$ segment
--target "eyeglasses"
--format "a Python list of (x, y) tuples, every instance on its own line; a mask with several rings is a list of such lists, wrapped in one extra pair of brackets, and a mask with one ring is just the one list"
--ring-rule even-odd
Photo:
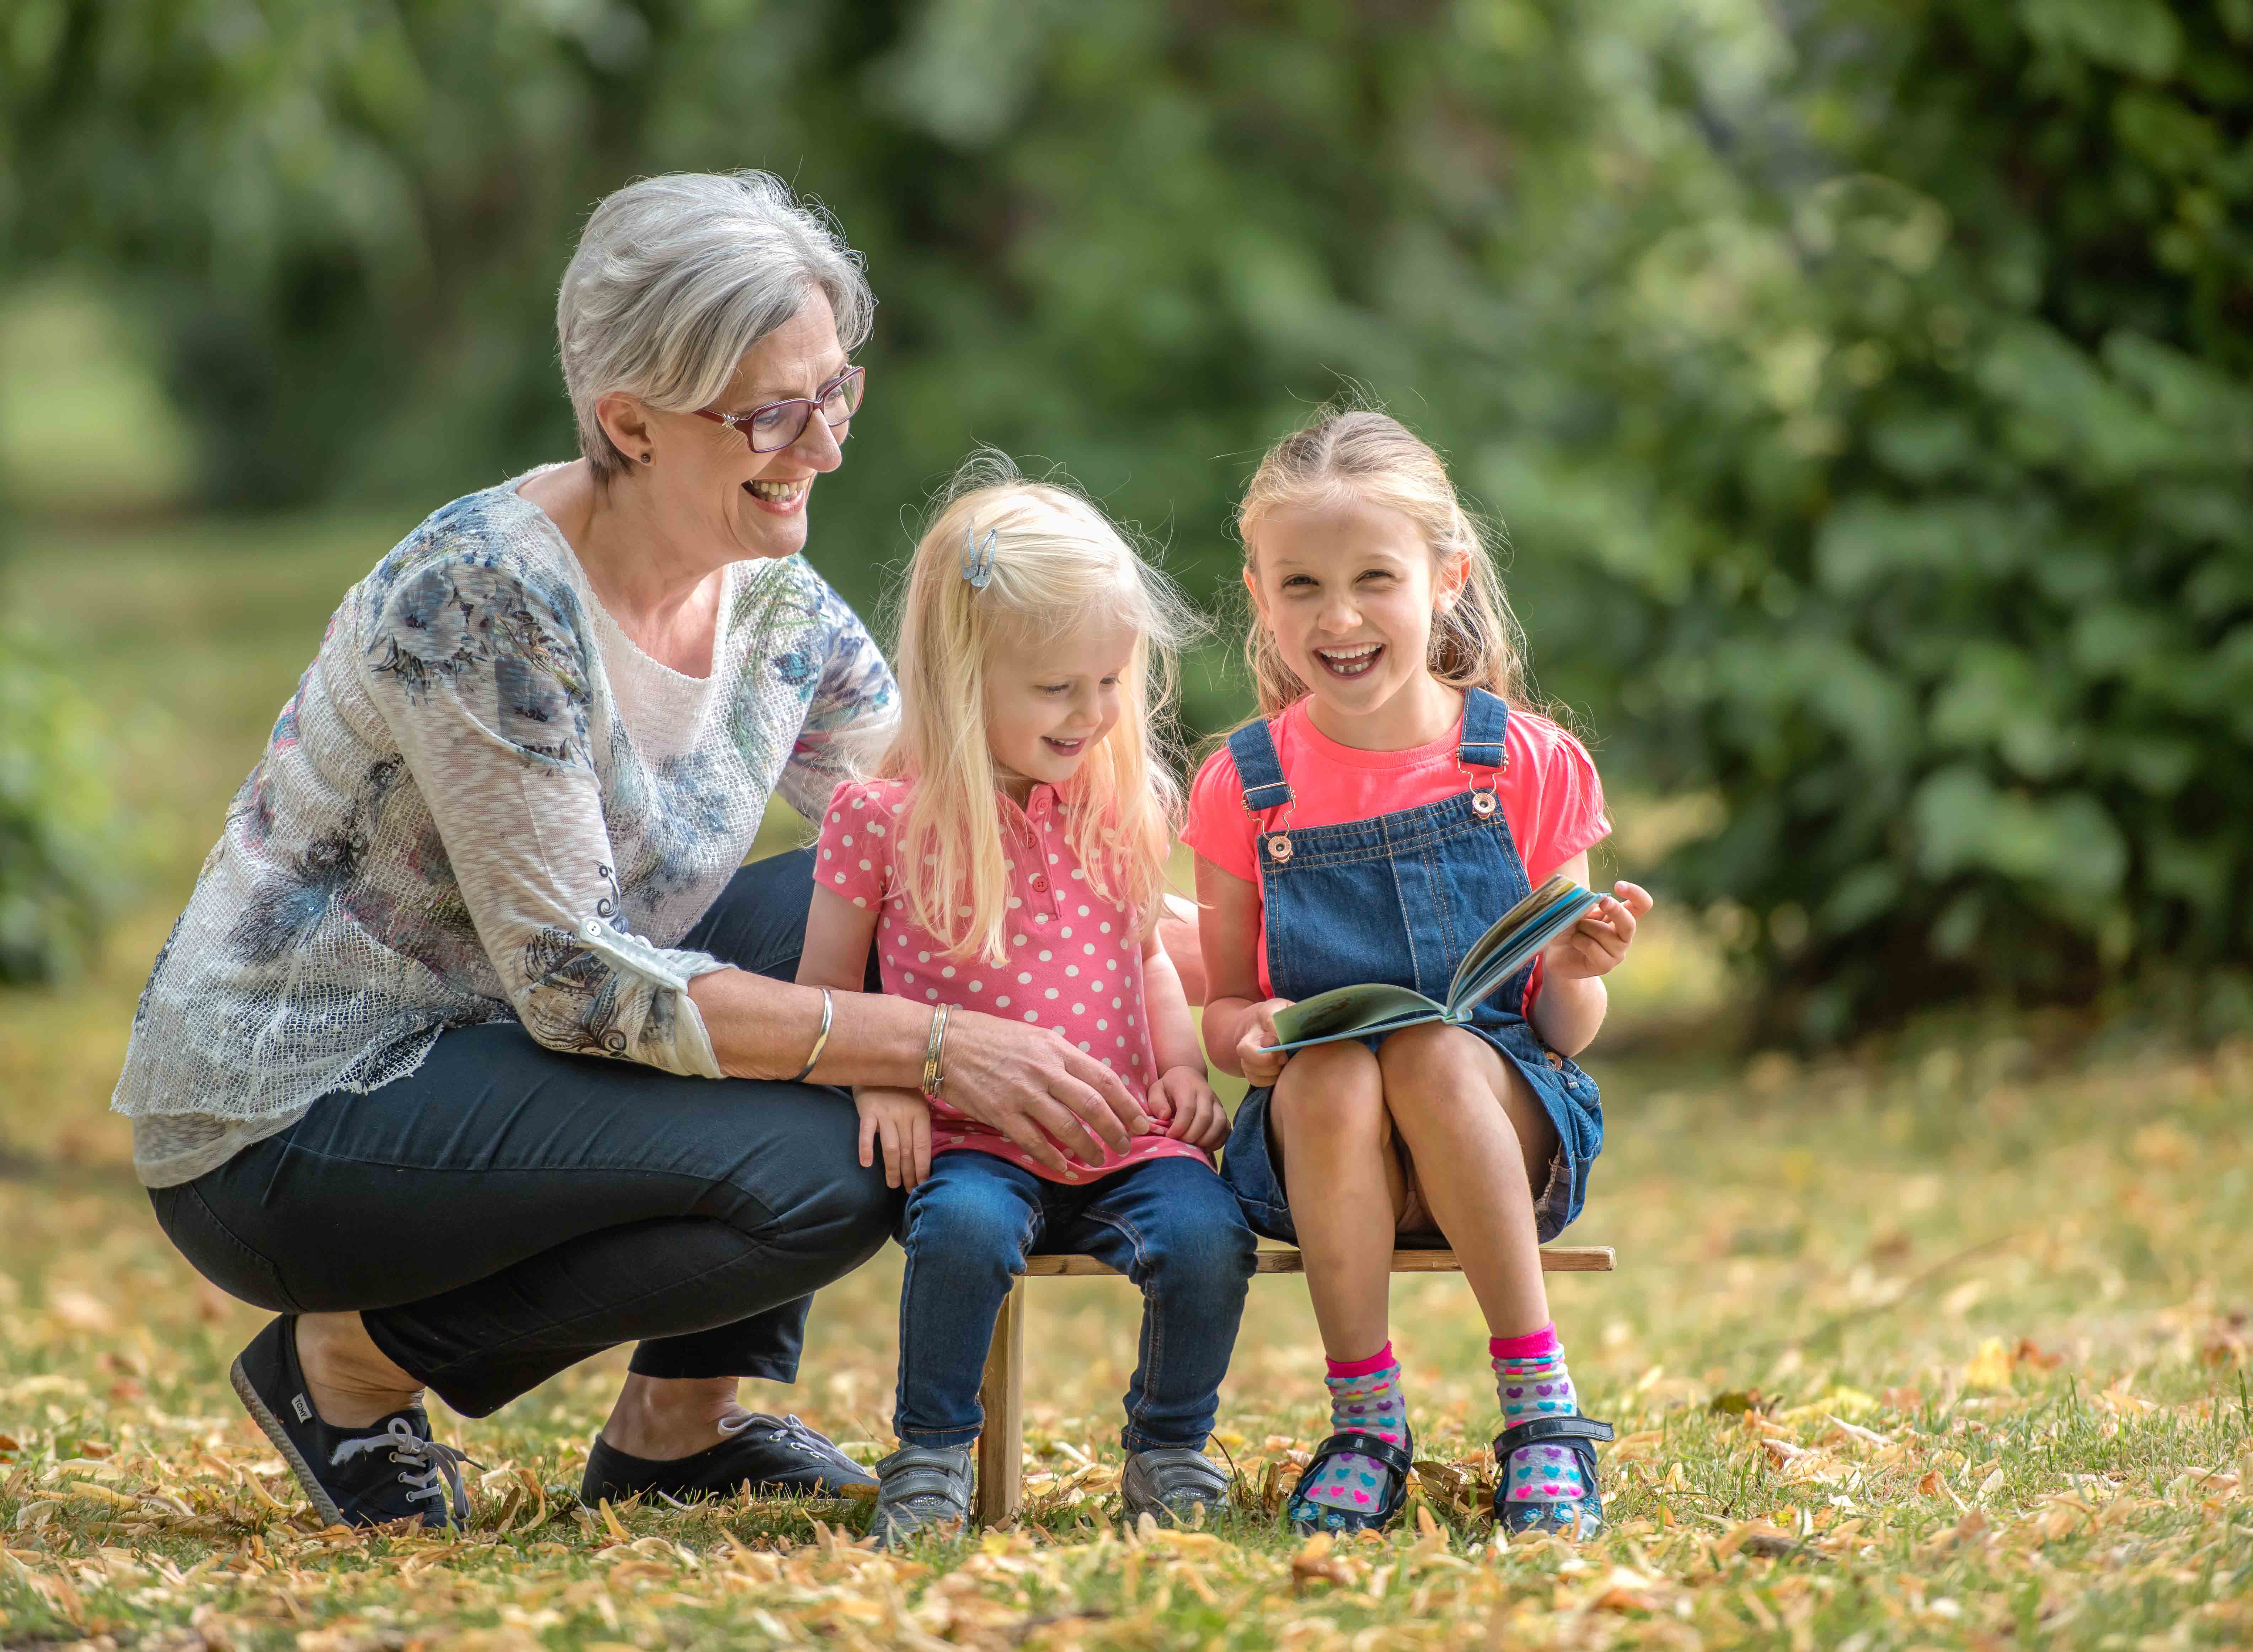
[(848, 423), (857, 411), (863, 392), (865, 368), (856, 366), (824, 384), (814, 397), (792, 399), (765, 404), (743, 415), (725, 415), (707, 409), (697, 410), (697, 416), (734, 428), (744, 436), (752, 453), (774, 453), (792, 445), (803, 433), (816, 408), (833, 429)]

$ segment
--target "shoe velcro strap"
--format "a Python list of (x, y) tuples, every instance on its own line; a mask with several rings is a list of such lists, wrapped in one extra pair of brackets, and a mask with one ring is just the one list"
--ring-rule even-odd
[(1154, 1448), (1137, 1454), (1141, 1467), (1154, 1486), (1163, 1491), (1194, 1486), (1224, 1490), (1228, 1483), (1227, 1476), (1198, 1450), (1184, 1448)]
[(971, 1489), (970, 1477), (937, 1465), (903, 1466), (882, 1478), (880, 1500), (888, 1506), (924, 1497), (938, 1496), (952, 1503), (967, 1506)]
[(1340, 1453), (1351, 1453), (1373, 1458), (1388, 1467), (1404, 1482), (1412, 1468), (1412, 1459), (1399, 1445), (1364, 1431), (1351, 1430), (1336, 1432), (1324, 1440), (1309, 1464), (1308, 1474), (1315, 1467)]
[(1522, 1447), (1548, 1441), (1612, 1441), (1615, 1432), (1609, 1423), (1576, 1415), (1536, 1418), (1514, 1425), (1495, 1439), (1493, 1446), (1498, 1463)]

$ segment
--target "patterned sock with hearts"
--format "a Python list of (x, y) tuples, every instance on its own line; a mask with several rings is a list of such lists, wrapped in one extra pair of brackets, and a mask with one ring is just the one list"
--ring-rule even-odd
[[(1541, 1416), (1570, 1416), (1577, 1411), (1576, 1393), (1552, 1323), (1526, 1336), (1490, 1339), (1489, 1349), (1505, 1429)], [(1562, 1502), (1580, 1500), (1587, 1495), (1578, 1456), (1570, 1447), (1538, 1445), (1517, 1449), (1501, 1469), (1508, 1486), (1507, 1499), (1515, 1502)]]
[[(1331, 1395), (1332, 1432), (1361, 1431), (1397, 1445), (1406, 1439), (1406, 1412), (1400, 1368), (1389, 1342), (1376, 1355), (1354, 1363), (1329, 1360), (1326, 1384)], [(1383, 1503), (1394, 1472), (1377, 1459), (1349, 1451), (1335, 1456), (1303, 1489), (1303, 1495), (1315, 1502), (1373, 1515)]]

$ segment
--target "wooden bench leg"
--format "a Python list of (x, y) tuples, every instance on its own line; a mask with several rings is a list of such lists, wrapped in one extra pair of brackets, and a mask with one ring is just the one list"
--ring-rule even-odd
[(977, 1448), (977, 1473), (973, 1511), (976, 1524), (987, 1527), (1015, 1516), (1022, 1504), (1022, 1453), (1024, 1280), (1021, 1278), (1014, 1281), (997, 1317), (982, 1379), (980, 1395), (984, 1420)]

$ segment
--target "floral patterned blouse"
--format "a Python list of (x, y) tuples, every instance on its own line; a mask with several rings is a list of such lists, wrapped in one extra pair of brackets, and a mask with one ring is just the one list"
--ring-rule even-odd
[(414, 1070), (443, 1029), (514, 1017), (543, 1045), (715, 1077), (720, 1070), (687, 983), (721, 963), (673, 945), (704, 913), (749, 853), (771, 792), (816, 819), (861, 740), (880, 741), (896, 711), (892, 677), (862, 624), (800, 556), (728, 567), (708, 678), (683, 677), (641, 653), (602, 607), (555, 522), (516, 491), (522, 477), (448, 504), (417, 527), (346, 596), (250, 775), (143, 991), (114, 1107), (134, 1118), (136, 1169), (151, 1188), (186, 1181), (291, 1123), (326, 1092), (369, 1091)]

